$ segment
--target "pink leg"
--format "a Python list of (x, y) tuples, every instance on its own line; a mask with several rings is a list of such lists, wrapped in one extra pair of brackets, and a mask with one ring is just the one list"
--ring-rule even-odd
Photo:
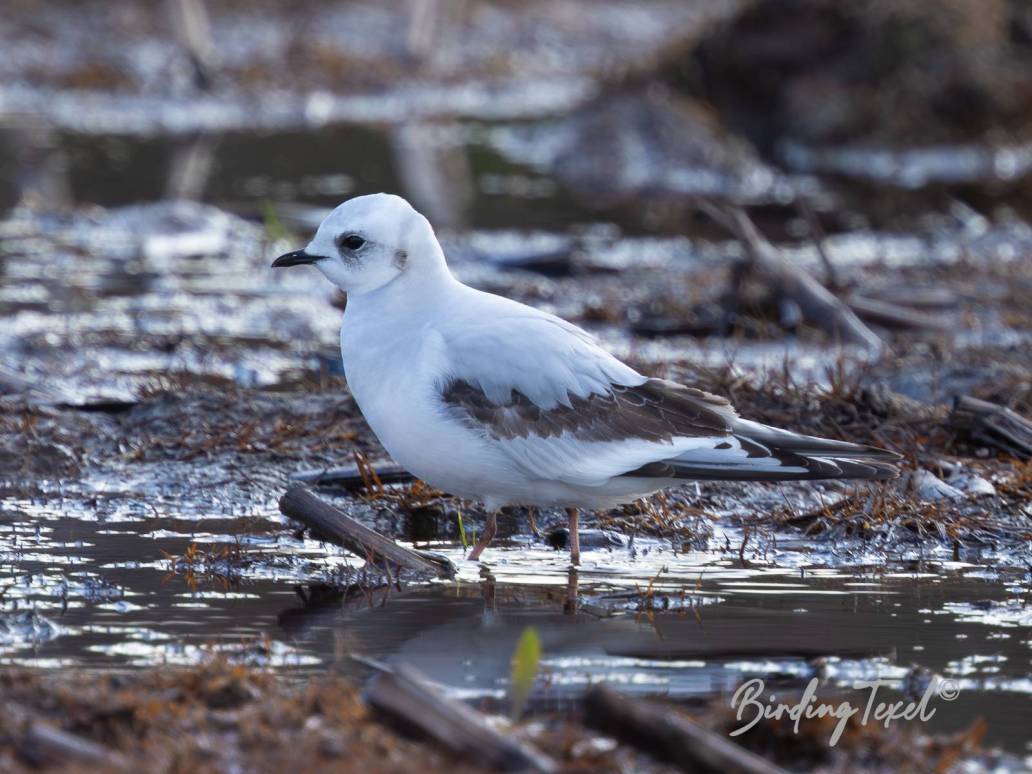
[(489, 516), (480, 537), (468, 557), (470, 560), (477, 561), (484, 549), (488, 546), (495, 535), (497, 529), (496, 520), (497, 512), (492, 512)]
[(575, 566), (580, 564), (580, 554), (578, 524), (579, 510), (576, 508), (567, 508), (569, 543), (571, 562)]

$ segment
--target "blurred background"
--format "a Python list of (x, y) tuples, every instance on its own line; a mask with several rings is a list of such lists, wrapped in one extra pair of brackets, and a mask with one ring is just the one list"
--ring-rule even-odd
[[(741, 242), (700, 211), (699, 199), (747, 208), (764, 233), (841, 295), (862, 295), (853, 308), (871, 324), (921, 333), (953, 327), (963, 304), (992, 294), (994, 311), (968, 306), (965, 325), (972, 330), (1013, 328), (1015, 272), (1006, 268), (994, 287), (942, 287), (972, 275), (958, 261), (1025, 258), (1031, 241), (1026, 220), (1032, 210), (1032, 9), (1024, 0), (665, 2), (487, 2), (456, 0), (369, 3), (202, 0), (71, 2), (12, 0), (0, 12), (0, 166), (1, 256), (48, 253), (46, 262), (1, 260), (0, 311), (16, 323), (0, 336), (2, 357), (32, 354), (19, 368), (50, 375), (50, 386), (119, 400), (140, 385), (140, 371), (184, 369), (255, 384), (276, 382), (286, 367), (281, 349), (332, 351), (334, 320), (302, 298), (314, 277), (282, 277), (263, 270), (270, 254), (304, 241), (330, 207), (353, 195), (385, 190), (405, 195), (437, 225), (456, 270), (471, 282), (540, 303), (587, 324), (609, 326), (627, 356), (635, 336), (694, 348), (699, 337), (827, 342), (842, 331), (759, 289), (759, 298), (725, 276), (742, 252)], [(118, 385), (73, 352), (52, 352), (50, 361), (28, 345), (51, 332), (53, 312), (63, 313), (64, 345), (105, 346), (123, 378)], [(232, 340), (239, 356), (212, 359), (213, 344)], [(253, 301), (282, 296), (263, 311)], [(275, 354), (259, 341), (281, 339)]]
[[(387, 188), (403, 191), (445, 226), (561, 225), (607, 218), (637, 230), (656, 228), (655, 216), (640, 198), (677, 199), (693, 193), (726, 194), (757, 204), (787, 204), (796, 192), (817, 195), (819, 184), (806, 176), (825, 174), (912, 190), (993, 186), (990, 196), (1025, 176), (1032, 95), (1032, 12), (1022, 0), (865, 1), (847, 4), (819, 0), (762, 0), (755, 2), (484, 2), (453, 0), (372, 3), (203, 0), (62, 3), (13, 0), (3, 10), (2, 114), (5, 126), (3, 208), (35, 200), (115, 205), (171, 198), (201, 199), (248, 213), (260, 202), (330, 204), (345, 196)], [(895, 208), (869, 206), (870, 214), (886, 218)]]

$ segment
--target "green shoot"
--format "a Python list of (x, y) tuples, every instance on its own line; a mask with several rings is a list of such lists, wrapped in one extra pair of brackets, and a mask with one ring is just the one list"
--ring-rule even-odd
[(523, 632), (513, 654), (510, 687), (510, 707), (511, 717), (513, 721), (517, 720), (522, 713), (532, 690), (539, 668), (541, 653), (541, 644), (539, 636), (534, 627), (526, 627)]
[(461, 509), (457, 509), (457, 520), (460, 539), (464, 550), (468, 550), (469, 548), (467, 537), (462, 518)]

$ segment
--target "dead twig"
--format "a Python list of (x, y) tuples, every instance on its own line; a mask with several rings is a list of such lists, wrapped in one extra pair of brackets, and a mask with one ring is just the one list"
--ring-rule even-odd
[(900, 304), (912, 309), (919, 309), (931, 311), (947, 311), (956, 309), (963, 299), (954, 290), (944, 287), (926, 287), (894, 284), (894, 285), (866, 291), (867, 295), (889, 303)]
[(852, 294), (847, 301), (849, 306), (861, 319), (887, 328), (943, 331), (949, 327), (949, 322), (944, 317), (910, 309), (892, 302)]

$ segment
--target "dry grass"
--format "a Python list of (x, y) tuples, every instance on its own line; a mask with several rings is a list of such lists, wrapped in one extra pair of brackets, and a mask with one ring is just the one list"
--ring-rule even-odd
[[(371, 714), (354, 683), (330, 672), (315, 679), (290, 678), (243, 663), (240, 658), (262, 658), (261, 641), (233, 657), (222, 653), (190, 668), (154, 668), (122, 675), (14, 670), (0, 671), (0, 768), (13, 773), (34, 770), (149, 771), (355, 771), (404, 772), (417, 770), (469, 772), (482, 770), (439, 750), (434, 744), (397, 735)], [(791, 719), (765, 720), (735, 741), (784, 766), (839, 770), (856, 769), (938, 771), (964, 760), (990, 766), (992, 759), (980, 746), (986, 725), (978, 720), (964, 732), (938, 737), (922, 735), (917, 725), (884, 729), (877, 724), (863, 726), (851, 719), (835, 749), (826, 744), (836, 722), (833, 718), (805, 719), (794, 734)], [(598, 733), (586, 727), (577, 707), (563, 713), (539, 712), (517, 727), (517, 733), (560, 762), (564, 771), (667, 771), (671, 770), (628, 745), (597, 746)], [(121, 765), (84, 767), (33, 745), (27, 731), (34, 724), (52, 725), (120, 756)], [(689, 710), (672, 703), (670, 708), (723, 735), (742, 724), (733, 717), (726, 695)]]
[(236, 588), (239, 584), (243, 570), (254, 560), (246, 554), (238, 540), (232, 543), (223, 544), (216, 547), (203, 548), (192, 542), (181, 555), (175, 555), (162, 551), (164, 557), (168, 562), (168, 571), (164, 581), (168, 582), (175, 577), (181, 577), (192, 592), (204, 585), (215, 586), (224, 590)]
[(159, 390), (146, 394), (140, 405), (118, 418), (122, 456), (128, 462), (162, 459), (185, 461), (215, 458), (224, 455), (286, 458), (324, 453), (338, 454), (360, 440), (362, 424), (351, 401), (317, 394), (308, 396), (262, 393), (226, 387), (217, 390), (195, 385), (183, 392)]
[(408, 484), (388, 487), (382, 483), (375, 469), (362, 452), (354, 449), (353, 457), (364, 485), (364, 491), (358, 495), (363, 501), (373, 504), (381, 504), (408, 512), (437, 503), (448, 498), (445, 494), (418, 479)]
[(127, 676), (48, 675), (10, 670), (0, 672), (4, 710), (0, 715), (0, 768), (14, 772), (38, 768), (61, 768), (62, 761), (43, 757), (26, 741), (25, 730), (29, 719), (55, 725), (121, 754), (127, 764), (116, 771), (224, 771), (229, 770), (410, 771), (415, 768), (471, 770), (430, 748), (404, 739), (373, 722), (354, 685), (338, 677), (326, 676), (310, 682), (288, 681), (263, 670), (249, 668), (221, 655), (190, 669), (153, 669)]

